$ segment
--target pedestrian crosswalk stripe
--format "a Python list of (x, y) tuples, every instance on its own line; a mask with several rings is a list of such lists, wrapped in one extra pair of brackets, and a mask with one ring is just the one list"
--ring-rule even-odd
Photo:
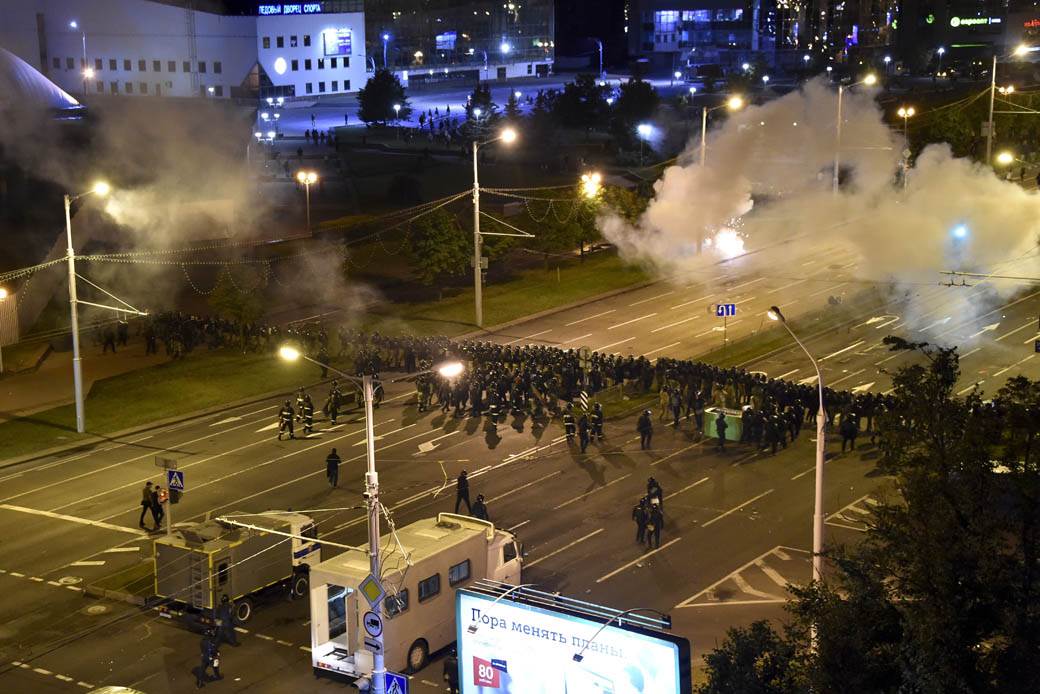
[(256, 430), (256, 433), (259, 433), (273, 430), (279, 428), (279, 424), (280, 423), (276, 422)]

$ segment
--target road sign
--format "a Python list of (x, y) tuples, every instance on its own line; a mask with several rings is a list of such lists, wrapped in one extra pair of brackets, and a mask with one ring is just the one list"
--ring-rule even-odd
[(408, 694), (408, 680), (406, 676), (393, 672), (387, 671), (385, 675), (385, 685), (387, 694)]
[(369, 611), (364, 614), (363, 621), (366, 632), (372, 637), (377, 637), (381, 635), (383, 628), (382, 620), (377, 613)]
[(735, 316), (736, 312), (736, 305), (732, 303), (720, 303), (715, 305), (715, 315), (718, 317), (722, 317)]
[(169, 490), (182, 492), (185, 491), (185, 485), (184, 472), (177, 470), (167, 470), (167, 486)]
[(361, 582), (359, 589), (372, 607), (375, 607), (384, 596), (385, 592), (378, 580), (371, 574)]
[(364, 642), (365, 648), (373, 654), (378, 655), (383, 653), (383, 644), (377, 639), (365, 637)]
[(589, 409), (589, 402), (588, 393), (585, 391), (581, 391), (579, 395), (579, 399), (581, 408), (586, 411)]

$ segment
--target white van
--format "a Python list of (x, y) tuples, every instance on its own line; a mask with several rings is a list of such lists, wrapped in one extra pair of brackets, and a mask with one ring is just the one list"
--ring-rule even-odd
[[(487, 578), (511, 584), (520, 584), (522, 561), (520, 549), (513, 534), (496, 528), (490, 522), (463, 515), (440, 513), (437, 517), (420, 520), (382, 537), (381, 581), (387, 595), (382, 604), (385, 667), (392, 672), (414, 672), (426, 666), (430, 654), (455, 642), (455, 591), (473, 581)], [(370, 675), (373, 668), (372, 654), (364, 648), (365, 630), (361, 619), (370, 606), (358, 588), (371, 572), (367, 544), (357, 550), (349, 550), (310, 568), (311, 647), (312, 665), (316, 676), (331, 676), (351, 680)]]

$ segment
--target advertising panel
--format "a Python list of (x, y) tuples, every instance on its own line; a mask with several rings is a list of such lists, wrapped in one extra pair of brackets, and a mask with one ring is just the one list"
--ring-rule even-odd
[[(687, 640), (673, 635), (632, 626), (617, 627), (615, 622), (598, 633), (604, 622), (542, 607), (508, 600), (493, 601), (495, 597), (460, 589), (456, 594), (456, 620), (461, 692), (465, 694), (606, 694), (668, 693), (683, 694), (690, 692), (689, 645)], [(580, 653), (580, 661), (573, 656)]]
[(327, 29), (322, 32), (325, 56), (349, 56), (352, 52), (352, 30), (349, 28), (335, 28), (331, 29)]

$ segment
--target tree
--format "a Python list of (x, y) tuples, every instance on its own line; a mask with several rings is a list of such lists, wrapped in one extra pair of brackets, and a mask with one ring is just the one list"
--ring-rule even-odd
[(554, 105), (553, 114), (558, 123), (564, 127), (581, 128), (588, 132), (595, 128), (607, 126), (607, 109), (606, 98), (609, 88), (600, 85), (597, 77), (587, 74), (577, 75), (575, 82), (567, 83)]
[(231, 275), (232, 270), (228, 266), (220, 274), (216, 285), (208, 298), (208, 304), (215, 314), (238, 324), (241, 339), (244, 345), (246, 329), (249, 324), (258, 321), (264, 314), (263, 294), (259, 290), (264, 280), (253, 272), (245, 272), (236, 268), (237, 279)]
[(621, 85), (619, 96), (614, 106), (611, 128), (615, 139), (620, 147), (629, 148), (636, 144), (635, 131), (637, 124), (648, 119), (654, 114), (660, 103), (660, 96), (654, 87), (648, 83), (638, 79), (631, 79)]
[(443, 283), (447, 278), (461, 276), (467, 269), (472, 253), (470, 241), (462, 230), (454, 216), (442, 210), (438, 210), (424, 216), (416, 223), (412, 241), (411, 258), (414, 273), (422, 284), (429, 286), (438, 283), (438, 297), (443, 297)]
[(513, 126), (517, 125), (522, 118), (522, 114), (520, 104), (515, 91), (509, 94), (504, 110), (504, 116)]
[(737, 692), (744, 694), (786, 694), (801, 691), (795, 684), (792, 664), (794, 649), (764, 621), (756, 621), (746, 628), (730, 628), (722, 646), (706, 656), (705, 661), (708, 677), (707, 682), (699, 687), (698, 694), (730, 694)]
[[(358, 91), (359, 118), (366, 123), (381, 123), (385, 125), (392, 119), (401, 119), (406, 120), (410, 117), (412, 110), (408, 102), (403, 84), (395, 74), (385, 69), (378, 69), (364, 87)], [(396, 104), (401, 106), (398, 114), (392, 107)]]

